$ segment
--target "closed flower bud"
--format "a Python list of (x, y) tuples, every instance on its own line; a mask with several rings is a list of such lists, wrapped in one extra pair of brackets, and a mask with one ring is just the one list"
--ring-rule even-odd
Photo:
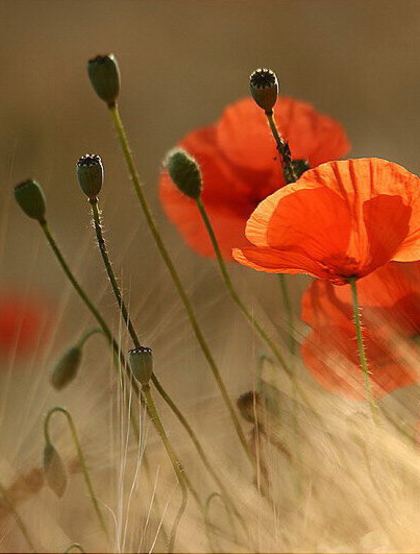
[(276, 102), (278, 94), (278, 82), (275, 73), (269, 69), (257, 69), (250, 75), (250, 93), (255, 102), (263, 109), (267, 112), (271, 112)]
[(259, 413), (262, 407), (262, 403), (260, 395), (256, 392), (250, 391), (240, 396), (237, 401), (237, 406), (239, 410), (242, 417), (248, 422), (255, 423), (256, 417), (258, 418)]
[(59, 498), (63, 496), (67, 486), (67, 473), (62, 460), (57, 451), (51, 443), (46, 443), (44, 450), (44, 471), (47, 485)]
[(96, 155), (86, 154), (79, 159), (76, 165), (78, 180), (82, 190), (90, 199), (96, 198), (101, 190), (103, 184), (104, 174), (103, 165), (100, 156)]
[(82, 351), (80, 347), (72, 347), (64, 354), (55, 367), (51, 375), (51, 384), (55, 389), (60, 390), (67, 386), (76, 376), (82, 359)]
[(119, 68), (116, 60), (112, 54), (107, 55), (99, 55), (88, 61), (88, 72), (89, 78), (94, 89), (98, 96), (107, 103), (110, 107), (114, 106), (120, 90), (120, 77)]
[(202, 186), (202, 179), (200, 170), (198, 164), (194, 158), (190, 156), (187, 152), (181, 149), (175, 149), (169, 152), (165, 164), (172, 180), (179, 189), (186, 195), (194, 199), (198, 199), (200, 197)]
[(131, 369), (134, 376), (142, 385), (147, 385), (152, 375), (153, 371), (153, 360), (152, 349), (147, 347), (143, 347), (136, 348), (129, 351), (129, 357)]
[(41, 222), (45, 220), (45, 213), (46, 209), (44, 192), (39, 184), (33, 180), (30, 179), (15, 186), (14, 191), (15, 199), (23, 211), (26, 215)]

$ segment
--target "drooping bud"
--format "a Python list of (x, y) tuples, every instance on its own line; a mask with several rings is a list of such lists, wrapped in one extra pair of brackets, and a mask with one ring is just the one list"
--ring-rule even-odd
[(183, 193), (191, 198), (196, 199), (200, 197), (202, 186), (202, 179), (200, 170), (198, 164), (194, 158), (188, 154), (185, 150), (177, 148), (168, 153), (165, 164), (172, 180), (179, 189)]
[(50, 381), (52, 385), (56, 390), (60, 390), (67, 386), (76, 376), (82, 360), (82, 349), (76, 346), (69, 349), (62, 357), (53, 370)]
[(131, 369), (134, 376), (142, 385), (147, 385), (153, 373), (153, 358), (152, 349), (148, 347), (141, 347), (133, 349), (129, 351), (129, 357)]
[(88, 61), (88, 72), (89, 78), (94, 89), (98, 96), (107, 103), (109, 107), (114, 106), (120, 91), (120, 74), (117, 62), (113, 54), (107, 55), (99, 55), (93, 58)]
[(263, 109), (267, 112), (271, 112), (277, 100), (278, 92), (279, 91), (278, 82), (276, 75), (271, 69), (259, 68), (252, 73), (250, 77), (250, 93), (255, 102)]
[(90, 199), (96, 198), (101, 190), (103, 184), (104, 174), (103, 165), (100, 156), (96, 155), (86, 154), (79, 159), (76, 165), (78, 180), (82, 190)]
[(241, 415), (245, 420), (255, 424), (256, 417), (258, 419), (259, 412), (262, 407), (261, 397), (258, 392), (252, 391), (243, 394), (238, 398), (237, 402), (237, 406), (239, 410)]
[(47, 443), (44, 448), (44, 471), (47, 485), (59, 498), (63, 496), (67, 486), (67, 473), (63, 462), (57, 451), (51, 443)]
[(307, 160), (303, 159), (298, 159), (296, 160), (292, 160), (292, 163), (295, 174), (298, 178), (302, 176), (306, 171), (310, 169), (310, 166)]
[(46, 220), (45, 219), (46, 206), (44, 193), (41, 187), (36, 181), (29, 179), (15, 186), (14, 191), (15, 198), (18, 204), (26, 215), (41, 222)]

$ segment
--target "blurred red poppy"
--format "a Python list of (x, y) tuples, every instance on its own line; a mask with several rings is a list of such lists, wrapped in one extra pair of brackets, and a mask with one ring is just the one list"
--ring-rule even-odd
[(416, 261), (420, 259), (420, 179), (399, 165), (381, 159), (370, 158), (328, 162), (308, 171), (295, 183), (281, 189), (264, 200), (252, 214), (246, 226), (246, 236), (255, 246), (234, 250), (233, 256), (240, 263), (261, 271), (276, 273), (305, 273), (341, 285), (346, 284), (349, 278), (362, 278), (391, 260), (402, 261)]
[[(420, 336), (420, 262), (415, 263), (391, 263), (378, 269), (360, 282), (358, 286), (360, 303), (363, 308), (363, 336), (369, 362), (370, 376), (373, 395), (379, 397), (401, 387), (416, 383), (419, 379), (420, 373), (417, 368), (420, 360), (418, 345), (413, 339)], [(309, 287), (302, 298), (302, 320), (312, 327), (312, 331), (303, 343), (302, 352), (303, 358), (309, 370), (324, 387), (332, 391), (359, 400), (365, 399), (365, 388), (356, 346), (351, 293), (349, 286), (335, 287), (326, 281), (315, 280)]]
[[(244, 234), (246, 222), (252, 212), (263, 199), (285, 185), (281, 164), (277, 158), (277, 151), (263, 112), (250, 98), (241, 100), (227, 107), (221, 118), (216, 124), (191, 132), (179, 144), (200, 163), (204, 186), (202, 200), (212, 222), (223, 256), (230, 260), (232, 246), (249, 246)], [(312, 168), (321, 163), (344, 156), (350, 147), (343, 128), (331, 118), (320, 114), (310, 105), (291, 98), (280, 97), (276, 105), (275, 115), (280, 132), (288, 140), (294, 159), (306, 159)], [(163, 172), (160, 178), (160, 198), (167, 216), (178, 228), (191, 248), (204, 256), (214, 256), (213, 249), (194, 201), (182, 194), (173, 183), (167, 173)]]
[(20, 355), (24, 355), (30, 353), (35, 349), (42, 347), (42, 341), (46, 336), (50, 314), (46, 304), (36, 298), (23, 294), (2, 292), (0, 295), (0, 355), (4, 356), (13, 353)]

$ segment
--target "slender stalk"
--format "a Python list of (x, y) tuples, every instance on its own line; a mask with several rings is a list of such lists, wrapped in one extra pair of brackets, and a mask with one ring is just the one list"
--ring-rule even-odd
[(185, 475), (183, 468), (178, 459), (170, 443), (158, 414), (151, 394), (149, 385), (142, 385), (142, 391), (145, 398), (146, 406), (149, 416), (156, 428), (167, 452), (177, 476), (179, 484), (181, 488), (182, 497), (181, 504), (176, 517), (174, 521), (170, 536), (168, 552), (173, 552), (178, 527), (183, 514), (185, 511), (188, 499), (188, 493)]
[(294, 358), (296, 351), (296, 343), (294, 333), (294, 328), (293, 313), (290, 300), (290, 297), (287, 285), (286, 275), (279, 273), (278, 275), (280, 286), (282, 301), (286, 317), (288, 327), (289, 339), (289, 351), (291, 355), (291, 359), (290, 361), (293, 365)]
[(283, 139), (278, 131), (275, 121), (273, 111), (265, 111), (270, 128), (271, 131), (276, 142), (276, 146), (279, 153), (281, 157), (284, 168), (284, 174), (287, 185), (288, 184), (295, 182), (298, 178), (294, 169), (290, 149), (288, 143)]
[(103, 335), (103, 329), (101, 328), (96, 327), (91, 329), (84, 333), (80, 339), (77, 344), (77, 347), (82, 348), (88, 339), (95, 334), (102, 333)]
[[(92, 314), (98, 323), (103, 333), (113, 350), (115, 359), (119, 360), (122, 367), (125, 368), (130, 383), (136, 395), (140, 398), (140, 393), (139, 388), (127, 365), (125, 358), (117, 342), (113, 336), (110, 329), (96, 307), (92, 302), (73, 274), (61, 251), (51, 233), (46, 221), (40, 221), (41, 227), (58, 261), (70, 282), (88, 309)], [(138, 424), (131, 407), (130, 408), (130, 417), (132, 426), (138, 441), (140, 436)]]
[(110, 111), (120, 144), (136, 194), (144, 214), (148, 226), (154, 240), (168, 270), (183, 304), (195, 336), (212, 372), (221, 393), (242, 446), (250, 462), (253, 463), (252, 457), (249, 451), (244, 433), (218, 368), (200, 328), (190, 301), (182, 284), (181, 280), (163, 241), (156, 225), (142, 188), (141, 182), (135, 166), (133, 157), (119, 112), (117, 104), (108, 106)]
[(10, 511), (13, 515), (15, 519), (16, 523), (25, 539), (30, 548), (34, 552), (36, 552), (36, 549), (31, 539), (27, 528), (20, 515), (14, 506), (13, 502), (12, 502), (6, 489), (0, 483), (0, 493), (3, 497), (4, 501), (7, 505)]
[[(97, 240), (105, 267), (115, 296), (121, 311), (122, 316), (135, 347), (139, 348), (141, 344), (130, 317), (110, 260), (106, 243), (102, 230), (101, 215), (99, 208), (99, 202), (97, 198), (89, 199), (91, 206)], [(241, 522), (245, 530), (246, 524), (236, 508), (233, 501), (219, 476), (208, 459), (206, 454), (197, 436), (188, 422), (162, 385), (155, 374), (153, 373), (151, 379), (158, 392), (170, 408), (186, 431), (195, 447), (197, 452), (205, 467), (217, 484), (225, 497), (224, 501), (228, 503), (235, 515)], [(190, 491), (196, 499), (198, 496), (193, 489), (189, 487)]]
[(377, 406), (372, 394), (371, 388), (370, 375), (366, 354), (363, 342), (362, 329), (360, 311), (357, 290), (356, 280), (354, 277), (348, 279), (351, 286), (354, 319), (356, 334), (359, 358), (363, 375), (366, 395), (370, 408), (373, 420), (377, 422)]
[(51, 444), (51, 440), (49, 430), (49, 423), (53, 414), (58, 412), (64, 414), (68, 422), (76, 449), (89, 494), (102, 529), (108, 538), (108, 530), (97, 499), (95, 494), (87, 465), (72, 416), (67, 409), (60, 407), (53, 407), (48, 413), (44, 422), (44, 435), (46, 444)]
[(76, 549), (80, 552), (84, 554), (87, 553), (79, 543), (72, 543), (72, 544), (68, 546), (66, 550), (65, 549), (64, 554), (70, 553), (72, 549)]

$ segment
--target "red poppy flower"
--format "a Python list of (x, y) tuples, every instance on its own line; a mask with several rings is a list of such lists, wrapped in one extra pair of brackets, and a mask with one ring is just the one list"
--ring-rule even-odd
[(238, 262), (261, 271), (277, 273), (304, 273), (341, 285), (346, 283), (350, 277), (363, 277), (391, 260), (400, 261), (415, 261), (420, 259), (420, 179), (399, 165), (380, 159), (370, 158), (325, 163), (317, 168), (309, 170), (295, 183), (281, 189), (264, 200), (253, 213), (246, 226), (246, 237), (256, 246), (234, 250), (233, 255)]
[[(358, 288), (360, 303), (363, 307), (364, 341), (369, 362), (370, 376), (373, 395), (379, 397), (401, 387), (413, 384), (419, 380), (420, 374), (417, 368), (420, 361), (418, 347), (411, 339), (420, 336), (420, 263), (391, 263), (382, 267), (361, 281)], [(302, 319), (312, 327), (312, 331), (302, 345), (302, 355), (307, 367), (318, 381), (326, 388), (334, 392), (359, 400), (365, 399), (365, 388), (356, 345), (352, 303), (350, 287), (336, 287), (325, 281), (315, 280), (305, 293), (302, 300)]]
[(11, 353), (26, 354), (41, 346), (40, 342), (45, 336), (48, 324), (49, 312), (45, 304), (35, 298), (15, 293), (4, 293), (0, 295), (0, 355), (7, 355)]
[[(236, 102), (228, 107), (217, 124), (191, 132), (178, 144), (200, 163), (204, 185), (202, 200), (214, 228), (223, 256), (230, 260), (232, 246), (250, 246), (244, 235), (246, 222), (252, 212), (262, 200), (285, 184), (281, 164), (277, 158), (277, 151), (263, 112), (251, 98)], [(280, 97), (276, 105), (275, 115), (280, 132), (289, 142), (294, 159), (306, 159), (312, 168), (323, 162), (342, 157), (349, 149), (349, 143), (341, 126), (332, 119), (316, 112), (311, 105), (290, 98)], [(182, 194), (172, 182), (165, 171), (160, 178), (160, 198), (167, 216), (178, 228), (191, 248), (204, 256), (214, 256), (213, 249), (194, 201)]]

